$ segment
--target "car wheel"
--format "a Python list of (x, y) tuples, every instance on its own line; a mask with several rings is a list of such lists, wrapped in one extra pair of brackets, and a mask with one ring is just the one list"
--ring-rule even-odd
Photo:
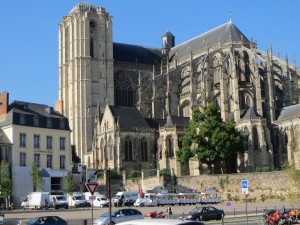
[(68, 206), (65, 206), (65, 209), (68, 209)]
[(142, 203), (141, 202), (140, 207), (143, 207), (145, 205)]
[(200, 217), (196, 217), (195, 220), (196, 221), (200, 221)]
[(103, 206), (104, 205), (100, 204), (100, 208), (103, 208)]

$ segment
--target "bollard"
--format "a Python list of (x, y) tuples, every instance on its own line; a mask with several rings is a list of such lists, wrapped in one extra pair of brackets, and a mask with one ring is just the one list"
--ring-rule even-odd
[(83, 225), (87, 225), (87, 219), (84, 219), (83, 221)]

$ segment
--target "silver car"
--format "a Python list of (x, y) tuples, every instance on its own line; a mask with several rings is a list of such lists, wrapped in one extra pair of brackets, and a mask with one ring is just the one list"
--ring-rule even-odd
[[(122, 208), (124, 209), (112, 210), (111, 213), (111, 220), (113, 224), (117, 224), (118, 223), (127, 221), (132, 220), (142, 219), (144, 218), (142, 213), (139, 211), (135, 209), (129, 208)], [(106, 212), (99, 217), (93, 220), (93, 225), (108, 225), (109, 223), (109, 212), (110, 211)]]

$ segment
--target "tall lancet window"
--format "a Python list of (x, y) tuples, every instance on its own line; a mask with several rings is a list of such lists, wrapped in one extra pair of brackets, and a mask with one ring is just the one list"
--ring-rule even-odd
[(94, 35), (95, 23), (94, 21), (90, 21), (90, 55), (93, 59), (94, 55)]
[(253, 132), (253, 145), (255, 150), (258, 150), (259, 148), (259, 137), (257, 127), (255, 127), (257, 126), (253, 127), (252, 134)]
[(172, 136), (168, 136), (166, 142), (167, 140), (167, 157), (174, 157), (174, 145)]
[(132, 161), (133, 159), (132, 153), (133, 155), (132, 148), (132, 142), (131, 138), (127, 137), (129, 138), (126, 138), (125, 143), (125, 161)]
[(135, 101), (135, 90), (133, 87), (133, 83), (129, 77), (121, 71), (117, 73), (116, 72), (114, 81), (115, 91), (115, 105), (118, 106), (130, 107), (134, 107), (136, 102)]

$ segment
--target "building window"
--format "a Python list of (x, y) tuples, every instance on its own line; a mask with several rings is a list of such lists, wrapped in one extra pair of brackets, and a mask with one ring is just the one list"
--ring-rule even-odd
[(20, 133), (20, 147), (26, 147), (26, 134), (24, 133)]
[(60, 119), (60, 129), (65, 129), (65, 119)]
[(125, 141), (125, 161), (132, 161), (132, 142), (130, 138), (127, 138)]
[(20, 153), (20, 166), (25, 167), (26, 165), (26, 153)]
[(60, 169), (65, 169), (65, 157), (66, 156), (62, 155), (60, 157)]
[(51, 118), (47, 118), (47, 123), (46, 124), (47, 128), (51, 128), (52, 126), (52, 119)]
[(47, 136), (47, 149), (52, 149), (52, 136)]
[(20, 117), (20, 123), (21, 125), (25, 125), (26, 121), (26, 119), (25, 115), (21, 114)]
[(172, 136), (168, 136), (167, 139), (167, 157), (174, 157), (174, 153), (173, 146), (174, 146), (173, 144), (173, 140)]
[(60, 150), (65, 150), (65, 138), (64, 137), (60, 137)]
[(141, 147), (140, 145), (141, 149), (141, 160), (144, 161), (148, 161), (148, 157), (147, 146), (147, 141), (145, 138), (141, 140)]
[(34, 126), (38, 127), (39, 125), (39, 117), (38, 116), (34, 116), (33, 119)]
[(115, 104), (116, 106), (135, 107), (136, 102), (135, 97), (135, 90), (133, 86), (133, 82), (131, 81), (130, 77), (125, 74), (122, 72), (118, 72), (115, 76), (114, 84), (115, 88)]
[(38, 167), (40, 167), (40, 154), (34, 154), (34, 164)]
[(52, 168), (52, 155), (47, 155), (47, 168)]
[(258, 150), (260, 145), (259, 144), (259, 137), (257, 127), (253, 127), (253, 131), (252, 129), (253, 135), (253, 145), (255, 150)]
[(34, 148), (40, 148), (40, 135), (34, 135)]

